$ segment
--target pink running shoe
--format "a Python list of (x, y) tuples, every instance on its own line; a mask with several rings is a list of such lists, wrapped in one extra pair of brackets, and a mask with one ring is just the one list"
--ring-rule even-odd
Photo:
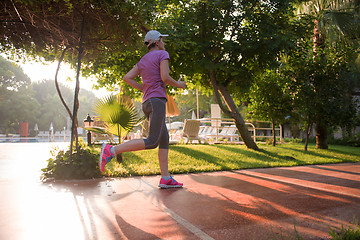
[(100, 155), (99, 163), (99, 167), (102, 173), (103, 172), (104, 172), (106, 164), (111, 161), (114, 156), (111, 152), (110, 149), (112, 146), (108, 144), (103, 143)]
[(169, 180), (164, 180), (166, 179), (161, 178), (159, 185), (159, 187), (163, 189), (170, 188), (179, 188), (183, 187), (183, 183), (181, 183), (177, 182), (174, 178), (173, 179), (171, 175)]

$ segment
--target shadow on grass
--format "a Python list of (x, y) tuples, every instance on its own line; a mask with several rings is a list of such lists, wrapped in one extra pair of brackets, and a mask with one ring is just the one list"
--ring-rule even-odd
[(328, 151), (335, 153), (349, 155), (349, 154), (359, 156), (360, 158), (360, 148), (358, 147), (353, 149), (357, 149), (355, 150), (350, 152), (348, 151), (341, 150), (338, 148), (345, 148), (342, 146), (330, 146), (330, 149)]
[[(228, 146), (223, 146), (225, 145), (221, 146), (217, 146), (218, 148), (223, 149), (237, 153), (241, 151), (241, 153), (249, 157), (254, 157), (262, 161), (269, 161), (268, 159), (284, 162), (290, 161), (295, 162), (299, 165), (304, 164), (306, 164), (306, 162), (295, 158), (291, 156), (288, 156), (280, 155), (276, 153), (268, 151), (264, 149), (259, 149), (258, 151), (250, 150), (246, 150), (235, 148)], [(263, 154), (258, 154), (261, 153)]]
[[(313, 149), (306, 151), (302, 150), (300, 145), (283, 145), (275, 147), (267, 146), (261, 146), (259, 152), (242, 146), (220, 144), (222, 145), (172, 145), (169, 152), (170, 166), (171, 173), (190, 173), (233, 170), (258, 168), (281, 167), (334, 163), (347, 162), (358, 162), (357, 156), (347, 151), (339, 150), (318, 151)], [(142, 151), (131, 153), (123, 153), (124, 160), (121, 165), (110, 170), (117, 170), (110, 176), (136, 176), (155, 175), (160, 173), (158, 166), (157, 154), (158, 150), (154, 149), (147, 152)]]
[[(262, 149), (258, 151), (243, 149), (237, 147), (233, 147), (224, 145), (209, 146), (218, 150), (211, 150), (215, 153), (219, 153), (219, 156), (214, 155), (212, 154), (206, 153), (206, 149), (203, 151), (192, 149), (188, 147), (176, 146), (172, 147), (172, 151), (176, 151), (180, 153), (184, 154), (196, 159), (200, 159), (209, 163), (211, 163), (221, 167), (220, 171), (221, 170), (247, 169), (251, 168), (266, 167), (282, 166), (295, 165), (305, 165), (306, 162), (294, 158), (290, 156), (284, 156)], [(234, 153), (227, 156), (221, 155), (224, 151), (231, 153)], [(233, 157), (234, 155), (238, 157)]]
[[(316, 151), (320, 151), (322, 150), (317, 149), (311, 149), (307, 151), (306, 151), (299, 149), (294, 148), (291, 150), (298, 152), (305, 155), (317, 157), (326, 158), (330, 158), (338, 160), (340, 162), (358, 162), (355, 160), (350, 160), (341, 156), (331, 156), (331, 154), (330, 153), (346, 155), (356, 155), (357, 157), (357, 154), (350, 153), (345, 151), (333, 150), (334, 149), (323, 150), (324, 151), (326, 151), (330, 154), (323, 154), (319, 152), (314, 152)], [(321, 162), (317, 163), (320, 164), (321, 164)], [(327, 162), (322, 162), (325, 163), (329, 163)], [(336, 162), (331, 162), (334, 163)]]
[(134, 154), (136, 153), (130, 152), (127, 152), (123, 153), (123, 159), (122, 164), (125, 166), (127, 166), (134, 163), (146, 163), (149, 162), (144, 159), (146, 158), (144, 158), (139, 155)]
[[(187, 155), (193, 158), (204, 161), (208, 162), (221, 167), (220, 171), (221, 170), (231, 170), (228, 165), (224, 163), (223, 159), (213, 155), (206, 153), (202, 151), (192, 149), (187, 147), (179, 146), (174, 146), (170, 149), (173, 151), (175, 151), (182, 154)], [(233, 161), (231, 162), (235, 162), (237, 161)]]
[[(120, 164), (114, 157), (109, 164), (107, 164), (105, 172), (105, 176), (112, 177), (125, 177), (136, 176), (155, 175), (159, 173), (159, 170), (154, 173), (154, 161), (149, 161), (154, 158), (147, 158), (142, 155), (137, 154), (132, 152), (124, 152), (123, 155), (123, 159)], [(156, 163), (157, 165), (157, 160)]]

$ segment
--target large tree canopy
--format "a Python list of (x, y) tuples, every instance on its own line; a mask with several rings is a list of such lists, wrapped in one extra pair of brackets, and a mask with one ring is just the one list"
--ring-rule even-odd
[[(213, 89), (219, 103), (224, 113), (235, 120), (236, 125), (246, 145), (251, 148), (258, 149), (246, 128), (245, 123), (236, 106), (234, 100), (244, 99), (253, 81), (264, 69), (276, 66), (280, 55), (290, 48), (296, 39), (296, 35), (300, 27), (294, 19), (291, 1), (233, 1), (227, 0), (221, 1), (210, 0), (206, 1), (180, 1), (173, 4), (169, 1), (166, 7), (157, 10), (151, 26), (155, 29), (170, 35), (166, 39), (166, 49), (170, 54), (172, 75), (176, 78), (181, 74), (185, 75), (188, 82), (204, 89)], [(97, 62), (96, 67), (107, 70), (102, 72), (100, 85), (113, 84), (120, 78), (140, 59), (146, 48), (138, 50), (129, 48), (123, 52), (112, 53), (107, 62)], [(134, 90), (125, 87), (126, 91), (134, 92)]]
[[(258, 149), (250, 136), (237, 106), (238, 101), (248, 99), (249, 89), (265, 70), (276, 69), (282, 62), (282, 56), (287, 54), (298, 44), (300, 39), (309, 37), (309, 27), (301, 20), (305, 17), (298, 18), (294, 16), (293, 3), (302, 1), (255, 0), (251, 1), (217, 0), (184, 1), (172, 0), (137, 0), (131, 1), (121, 0), (117, 1), (109, 0), (60, 0), (56, 1), (46, 0), (4, 0), (0, 4), (0, 46), (2, 50), (13, 51), (18, 54), (28, 54), (32, 56), (41, 56), (50, 61), (63, 56), (65, 61), (69, 62), (80, 69), (80, 60), (84, 63), (82, 69), (83, 73), (98, 74), (100, 86), (116, 85), (124, 75), (141, 57), (146, 51), (145, 46), (141, 47), (141, 39), (146, 31), (152, 28), (171, 35), (167, 38), (166, 49), (170, 52), (172, 76), (176, 78), (182, 73), (190, 84), (203, 89), (213, 89), (218, 103), (225, 114), (234, 119), (237, 127), (246, 145), (251, 148)], [(318, 45), (324, 40), (319, 32), (314, 33), (314, 42)], [(137, 95), (139, 93), (125, 84), (123, 90)]]
[[(0, 58), (0, 133), (18, 133), (19, 123), (24, 121), (29, 123), (30, 134), (33, 134), (34, 125), (38, 123), (39, 131), (48, 130), (52, 121), (55, 131), (63, 130), (63, 127), (67, 126), (67, 115), (65, 111), (62, 107), (56, 94), (56, 90), (53, 81), (48, 80), (37, 83), (30, 83), (30, 78), (23, 72), (21, 68), (1, 57)], [(79, 111), (79, 116), (83, 119), (89, 112), (92, 116), (92, 108), (96, 98), (94, 94), (86, 90), (81, 90), (79, 97), (80, 106)], [(67, 103), (73, 103), (73, 97), (72, 90), (60, 84), (60, 87), (63, 93), (64, 98)]]
[(292, 47), (297, 38), (296, 34), (302, 32), (301, 27), (294, 19), (291, 1), (260, 1), (191, 1), (170, 9), (168, 14), (161, 17), (157, 26), (165, 29), (171, 36), (169, 43), (175, 69), (189, 76), (197, 75), (196, 81), (198, 85), (206, 86), (214, 89), (214, 93), (221, 108), (224, 113), (235, 120), (236, 125), (246, 145), (251, 148), (258, 149), (247, 131), (244, 121), (235, 104), (234, 99), (245, 99), (252, 82), (267, 68), (276, 67), (282, 54)]
[(83, 44), (84, 54), (82, 60), (86, 62), (90, 62), (97, 56), (108, 49), (114, 50), (123, 47), (130, 42), (137, 36), (134, 26), (138, 25), (136, 10), (131, 2), (122, 0), (114, 2), (109, 0), (83, 0), (79, 1), (61, 0), (55, 2), (50, 0), (5, 0), (0, 3), (1, 12), (0, 15), (0, 45), (3, 50), (13, 50), (18, 54), (26, 53), (35, 56), (41, 56), (50, 61), (58, 59), (62, 50), (68, 47), (68, 54), (65, 60), (75, 65), (82, 24), (84, 20)]
[(11, 51), (17, 55), (25, 54), (32, 56), (39, 56), (43, 57), (47, 60), (59, 59), (59, 64), (63, 59), (68, 62), (77, 67), (76, 83), (74, 101), (74, 105), (72, 113), (62, 97), (57, 81), (57, 71), (55, 77), (56, 86), (61, 100), (72, 119), (72, 134), (70, 152), (72, 152), (72, 147), (73, 137), (76, 137), (76, 145), (78, 148), (76, 131), (77, 119), (79, 85), (79, 75), (82, 68), (80, 63), (85, 63), (85, 68), (91, 66), (92, 61), (96, 58), (101, 58), (103, 53), (109, 51), (117, 51), (133, 41), (134, 36), (137, 36), (136, 26), (140, 24), (138, 18), (136, 5), (132, 2), (124, 0), (117, 1), (107, 0), (82, 0), (78, 1), (70, 0), (60, 0), (55, 2), (50, 0), (5, 0), (0, 3), (1, 12), (0, 19), (0, 45), (3, 51)]
[(170, 34), (169, 41), (171, 55), (175, 69), (190, 76), (201, 72), (201, 84), (210, 86), (209, 73), (213, 72), (217, 83), (226, 86), (230, 92), (238, 97), (244, 97), (254, 78), (259, 72), (278, 63), (278, 59), (281, 53), (292, 47), (297, 29), (293, 19), (291, 1), (237, 1), (191, 1), (188, 5), (170, 9), (169, 17), (164, 16), (158, 26)]
[(0, 88), (4, 88), (10, 90), (17, 90), (21, 87), (23, 86), (25, 87), (29, 85), (31, 80), (30, 79), (23, 71), (22, 69), (16, 66), (2, 57), (0, 55)]
[[(319, 62), (318, 67), (319, 69), (314, 70), (313, 75), (315, 98), (325, 100), (322, 96), (331, 95), (331, 91), (324, 86), (331, 86), (333, 81), (337, 81), (342, 70), (334, 66), (332, 66), (329, 70), (336, 69), (337, 72), (331, 74), (331, 71), (320, 72), (329, 66), (329, 59), (326, 55), (332, 46), (331, 42), (353, 40), (355, 39), (358, 44), (359, 35), (359, 15), (359, 1), (345, 0), (338, 1), (328, 0), (314, 0), (310, 1), (301, 1), (299, 9), (299, 14), (305, 14), (313, 18), (313, 58)], [(316, 138), (317, 148), (326, 149), (328, 148), (327, 140), (329, 124), (328, 118), (331, 119), (331, 115), (326, 114), (330, 106), (326, 106), (327, 111), (321, 111), (319, 107), (315, 110)], [(342, 108), (336, 109), (340, 112)], [(324, 105), (323, 101), (319, 101), (323, 105)], [(329, 72), (328, 76), (325, 75)]]

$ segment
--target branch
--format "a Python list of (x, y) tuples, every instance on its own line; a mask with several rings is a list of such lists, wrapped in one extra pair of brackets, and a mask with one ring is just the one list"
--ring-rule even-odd
[(60, 67), (61, 63), (63, 60), (65, 53), (68, 48), (66, 46), (64, 50), (63, 50), (58, 62), (58, 65), (56, 70), (55, 79), (55, 83), (57, 91), (61, 101), (63, 104), (71, 119), (72, 119), (72, 114), (69, 108), (64, 100), (59, 87), (58, 82), (58, 74)]
[(231, 112), (228, 107), (227, 109), (222, 102), (220, 97), (219, 88), (217, 84), (215, 75), (213, 71), (214, 70), (210, 70), (210, 79), (212, 86), (213, 84), (214, 92), (215, 96), (218, 103), (221, 109), (226, 115), (231, 116), (232, 116)]
[[(22, 23), (23, 21), (23, 20), (20, 14), (15, 5), (13, 1), (11, 0), (11, 2), (14, 8), (16, 13), (17, 13), (17, 15)], [(23, 24), (25, 29), (28, 31), (28, 29), (27, 29), (25, 24)]]

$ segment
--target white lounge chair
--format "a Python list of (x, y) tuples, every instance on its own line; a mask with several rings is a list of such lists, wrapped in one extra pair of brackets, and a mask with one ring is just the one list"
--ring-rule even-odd
[(184, 122), (184, 126), (182, 136), (180, 136), (184, 139), (185, 138), (187, 139), (186, 143), (190, 142), (188, 141), (192, 142), (192, 140), (198, 140), (200, 144), (202, 140), (206, 142), (207, 141), (203, 139), (199, 136), (200, 125), (200, 121), (198, 120), (194, 120), (186, 119)]

